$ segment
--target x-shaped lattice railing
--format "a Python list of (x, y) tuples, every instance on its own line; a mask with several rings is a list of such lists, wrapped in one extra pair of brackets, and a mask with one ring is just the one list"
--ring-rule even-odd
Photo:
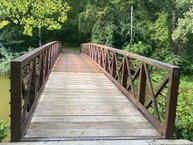
[(173, 131), (175, 123), (175, 116), (179, 83), (179, 75), (180, 71), (179, 67), (171, 65), (148, 58), (127, 52), (106, 46), (89, 43), (81, 44), (81, 52), (87, 56), (99, 66), (103, 71), (117, 86), (141, 111), (159, 132), (166, 138), (173, 138)]

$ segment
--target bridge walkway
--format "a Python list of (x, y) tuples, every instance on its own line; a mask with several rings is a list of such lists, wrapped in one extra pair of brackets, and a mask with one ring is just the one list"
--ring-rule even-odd
[(27, 131), (23, 138), (25, 140), (63, 140), (86, 139), (119, 139), (123, 138), (134, 139), (162, 138), (162, 134), (158, 133), (142, 114), (127, 98), (112, 82), (95, 64), (82, 54), (74, 53), (62, 53), (56, 61), (42, 92), (33, 115), (31, 122)]

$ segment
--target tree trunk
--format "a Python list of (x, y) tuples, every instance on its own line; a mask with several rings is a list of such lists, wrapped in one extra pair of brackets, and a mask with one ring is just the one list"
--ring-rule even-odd
[[(171, 38), (172, 39), (172, 35), (174, 31), (176, 28), (176, 13), (175, 9), (172, 9), (172, 25)], [(174, 51), (175, 53), (178, 45), (177, 44), (177, 43), (172, 40), (173, 52)]]
[[(172, 35), (177, 26), (177, 23), (176, 10), (174, 7), (171, 12), (172, 12), (172, 17), (171, 32), (171, 40), (172, 44), (173, 52), (179, 56), (180, 56), (181, 59), (184, 57), (185, 52), (183, 44), (179, 41), (173, 41), (172, 39)], [(179, 60), (181, 61), (183, 60)]]
[(171, 11), (171, 16), (170, 23), (171, 21), (170, 27), (170, 31), (169, 29), (170, 34), (169, 38), (170, 36), (170, 43), (172, 46), (173, 51), (176, 55), (178, 52), (178, 46), (177, 42), (173, 41), (172, 36), (173, 33), (176, 28), (177, 21), (176, 20), (176, 12), (175, 8), (171, 8), (170, 13)]
[(42, 46), (42, 41), (41, 32), (41, 28), (39, 28), (39, 46)]
[(131, 23), (130, 34), (131, 32), (130, 37), (130, 45), (134, 44), (133, 43), (133, 6), (131, 6)]
[(174, 8), (172, 11), (172, 34), (176, 28), (176, 10)]

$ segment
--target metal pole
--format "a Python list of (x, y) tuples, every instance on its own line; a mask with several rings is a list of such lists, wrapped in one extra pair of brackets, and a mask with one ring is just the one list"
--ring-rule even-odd
[(130, 29), (131, 33), (130, 31), (131, 35), (130, 38), (131, 36), (130, 41), (130, 45), (134, 44), (133, 43), (133, 6), (131, 6), (131, 31)]
[(41, 26), (39, 29), (39, 47), (42, 46), (42, 37), (41, 34), (42, 36), (41, 31)]

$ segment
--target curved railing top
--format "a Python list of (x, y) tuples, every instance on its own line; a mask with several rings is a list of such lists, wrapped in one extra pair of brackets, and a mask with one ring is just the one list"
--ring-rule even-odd
[(12, 63), (13, 61), (16, 62), (21, 62), (22, 64), (23, 65), (24, 65), (30, 61), (28, 60), (30, 60), (36, 57), (41, 53), (45, 51), (45, 49), (47, 49), (49, 47), (55, 45), (53, 44), (58, 44), (62, 45), (59, 43), (62, 43), (58, 41), (54, 41), (49, 43), (48, 43), (37, 48), (31, 51), (26, 53), (19, 57), (13, 60)]
[(156, 66), (157, 67), (168, 70), (175, 68), (179, 68), (178, 69), (180, 68), (177, 66), (166, 63), (159, 61), (158, 61), (154, 59), (149, 58), (136, 54), (129, 52), (128, 52), (115, 48), (103, 45), (91, 43), (85, 43), (81, 45), (89, 45), (93, 46), (92, 45), (96, 47), (100, 47), (105, 49), (108, 50), (112, 51), (119, 54), (130, 57), (130, 58), (139, 60), (144, 62), (145, 63)]

